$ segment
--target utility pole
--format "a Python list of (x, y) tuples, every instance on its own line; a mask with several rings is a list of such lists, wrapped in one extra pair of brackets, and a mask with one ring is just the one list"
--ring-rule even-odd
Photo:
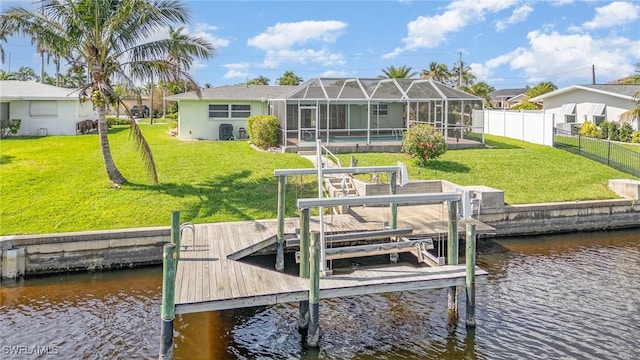
[(595, 66), (596, 65), (592, 65), (592, 85), (595, 85), (596, 83)]
[(459, 65), (458, 74), (458, 88), (461, 88), (462, 84), (462, 51), (460, 51), (459, 54), (459, 62), (458, 67)]

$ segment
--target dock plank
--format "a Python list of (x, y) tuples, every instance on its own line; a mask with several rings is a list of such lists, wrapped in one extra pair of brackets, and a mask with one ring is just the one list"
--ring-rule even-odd
[[(184, 246), (178, 266), (176, 285), (176, 313), (185, 313), (210, 310), (218, 310), (248, 306), (267, 305), (308, 299), (309, 279), (301, 279), (294, 275), (279, 272), (272, 268), (264, 268), (241, 261), (232, 260), (228, 255), (240, 252), (274, 238), (277, 231), (277, 219), (196, 225), (195, 239), (185, 231)], [(366, 294), (465, 285), (465, 265), (446, 266), (431, 268), (423, 264), (401, 263), (375, 267), (360, 267), (348, 272), (320, 278), (320, 298), (326, 298)], [(336, 233), (378, 230), (382, 228), (382, 221), (364, 222), (358, 216), (346, 215), (325, 216), (327, 233)], [(447, 223), (435, 218), (415, 225), (423, 229), (441, 229)], [(285, 235), (293, 237), (299, 225), (299, 218), (285, 219)], [(476, 268), (476, 280), (479, 284), (486, 280), (487, 274), (484, 270)], [(311, 229), (319, 229), (319, 217), (313, 217), (311, 224)], [(376, 212), (381, 215), (383, 211), (379, 207)]]

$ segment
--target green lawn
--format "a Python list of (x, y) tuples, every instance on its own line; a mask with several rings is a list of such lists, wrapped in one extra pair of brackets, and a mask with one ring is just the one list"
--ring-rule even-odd
[[(505, 202), (513, 204), (603, 199), (616, 198), (615, 194), (608, 189), (608, 179), (617, 178), (635, 178), (630, 175), (613, 169), (589, 159), (554, 148), (498, 137), (486, 135), (486, 143), (493, 148), (484, 149), (449, 150), (441, 157), (431, 162), (424, 168), (416, 167), (409, 158), (402, 154), (343, 154), (339, 155), (341, 163), (348, 164), (351, 155), (357, 157), (359, 166), (389, 165), (401, 161), (408, 165), (410, 179), (445, 179), (461, 185), (484, 185), (500, 189), (505, 191)], [(386, 175), (380, 178), (386, 181)]]
[[(220, 142), (212, 141), (182, 141), (169, 137), (167, 125), (140, 125), (153, 150), (161, 185), (152, 186), (126, 128), (111, 129), (110, 142), (116, 163), (129, 182), (118, 189), (111, 188), (104, 169), (97, 135), (59, 136), (32, 138), (5, 139), (0, 142), (0, 234), (41, 233), (169, 225), (172, 210), (181, 210), (181, 221), (208, 222), (276, 217), (277, 199), (277, 181), (273, 175), (273, 169), (311, 167), (312, 163), (294, 154), (274, 154), (254, 151), (245, 141)], [(305, 179), (307, 186), (299, 186), (300, 179), (290, 179), (291, 193), (307, 191), (306, 198), (314, 195), (313, 178)], [(292, 195), (287, 204), (290, 216), (295, 215), (295, 203)]]
[[(169, 226), (171, 210), (182, 211), (182, 220), (196, 223), (267, 218), (276, 218), (277, 181), (273, 176), (274, 169), (312, 167), (310, 162), (293, 154), (256, 152), (244, 141), (219, 142), (215, 141), (181, 141), (167, 136), (167, 125), (140, 125), (152, 148), (158, 170), (160, 186), (151, 185), (126, 128), (113, 128), (109, 136), (116, 163), (129, 182), (118, 189), (111, 188), (106, 176), (96, 134), (58, 137), (3, 139), (0, 143), (0, 235), (25, 234), (156, 226)], [(560, 150), (494, 137), (487, 137), (492, 149), (448, 151), (443, 157), (424, 168), (414, 167), (403, 154), (355, 154), (361, 165), (390, 165), (402, 160), (409, 166), (411, 179), (445, 179), (464, 185), (481, 184), (505, 190), (506, 201), (513, 204), (540, 202), (614, 198), (614, 194), (607, 189), (607, 179), (612, 178), (629, 178), (629, 176), (592, 161)], [(313, 176), (289, 178), (288, 188), (287, 216), (296, 216), (294, 197), (314, 197), (316, 180)], [(349, 164), (349, 154), (342, 154), (342, 164)]]

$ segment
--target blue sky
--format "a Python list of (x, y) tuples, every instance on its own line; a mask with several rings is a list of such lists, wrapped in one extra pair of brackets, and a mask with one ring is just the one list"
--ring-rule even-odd
[[(561, 87), (591, 82), (593, 64), (598, 84), (631, 75), (640, 61), (640, 1), (562, 1), (482, 0), (432, 1), (399, 0), (391, 1), (186, 1), (193, 17), (187, 31), (208, 38), (216, 48), (216, 55), (209, 61), (195, 64), (191, 71), (201, 85), (208, 83), (215, 86), (240, 83), (260, 75), (271, 79), (271, 85), (288, 69), (305, 79), (324, 76), (355, 77), (377, 77), (386, 66), (410, 66), (417, 72), (428, 67), (430, 62), (444, 63), (451, 67), (458, 59), (460, 51), (464, 63), (470, 65), (479, 81), (486, 81), (497, 89), (521, 87), (549, 80)], [(28, 39), (11, 38), (3, 46), (10, 55), (10, 70), (15, 72), (21, 66), (29, 66), (38, 72), (40, 61)], [(33, 7), (33, 1), (9, 2), (2, 0), (2, 10), (13, 5)], [(9, 64), (6, 60), (1, 69), (9, 71)], [(52, 63), (46, 70), (51, 74), (55, 72)], [(163, 36), (168, 31), (159, 31), (157, 36)]]

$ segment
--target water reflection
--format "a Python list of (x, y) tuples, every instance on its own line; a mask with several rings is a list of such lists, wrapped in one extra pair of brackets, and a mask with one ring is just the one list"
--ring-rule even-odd
[[(458, 292), (460, 319), (453, 323), (448, 322), (446, 289), (402, 292), (323, 300), (320, 305), (320, 348), (309, 348), (297, 327), (298, 307), (292, 304), (176, 316), (176, 359), (427, 359), (602, 358), (631, 359), (640, 358), (640, 245), (640, 231), (624, 231), (485, 241), (479, 243), (478, 265), (490, 272), (488, 283), (477, 287), (476, 330), (465, 327), (464, 289)], [(157, 268), (37, 278), (16, 283), (4, 282), (0, 291), (0, 345), (57, 345), (63, 358), (157, 358), (159, 345), (159, 318), (161, 271)]]

